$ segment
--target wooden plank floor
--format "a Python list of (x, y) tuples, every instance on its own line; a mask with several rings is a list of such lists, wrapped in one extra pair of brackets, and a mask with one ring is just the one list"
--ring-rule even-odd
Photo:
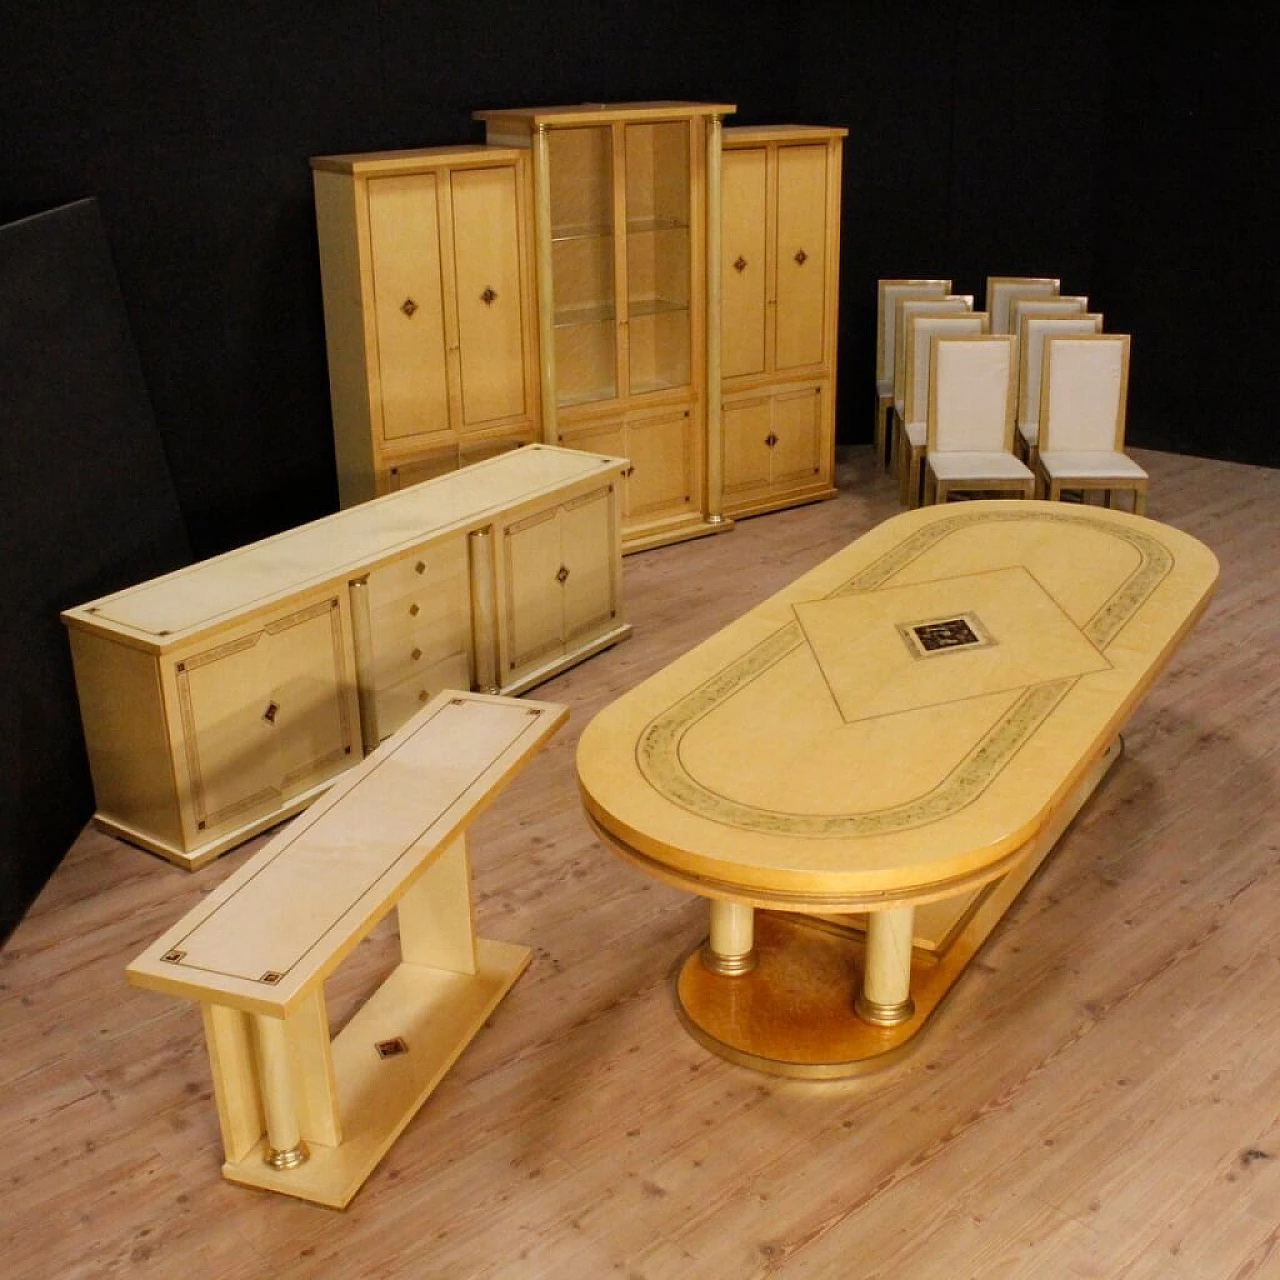
[[(11, 1280), (327, 1277), (421, 1280), (650, 1280), (1075, 1278), (1194, 1280), (1280, 1276), (1280, 734), (1280, 472), (1135, 450), (1152, 477), (1149, 513), (1203, 538), (1223, 561), (1218, 597), (1126, 733), (1127, 754), (980, 955), (912, 1057), (875, 1078), (822, 1084), (766, 1078), (708, 1055), (678, 1028), (669, 983), (675, 962), (705, 931), (701, 904), (630, 869), (595, 843), (580, 813), (572, 768), (577, 737), (596, 709), (898, 508), (891, 483), (875, 472), (868, 447), (844, 451), (836, 501), (741, 522), (730, 534), (627, 557), (624, 578), (634, 638), (539, 688), (537, 697), (569, 703), (573, 719), (473, 830), (480, 933), (533, 946), (536, 961), (344, 1213), (226, 1183), (196, 1006), (125, 986), (124, 964), (250, 855), (253, 843), (192, 874), (87, 829), (5, 948), (0, 966), (0, 1274)], [(332, 1017), (339, 1026), (389, 962), (393, 940), (384, 926), (330, 984)]]

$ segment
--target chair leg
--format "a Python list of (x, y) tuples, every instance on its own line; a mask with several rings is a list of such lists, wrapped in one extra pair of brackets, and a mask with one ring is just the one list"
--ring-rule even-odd
[(918, 508), (921, 504), (921, 492), (922, 468), (924, 461), (922, 453), (917, 449), (911, 447), (908, 460), (904, 504), (909, 508)]

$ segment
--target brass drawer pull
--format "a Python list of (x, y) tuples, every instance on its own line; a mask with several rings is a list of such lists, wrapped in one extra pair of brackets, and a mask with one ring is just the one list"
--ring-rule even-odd
[(498, 297), (497, 293), (491, 287), (487, 287), (480, 296), (482, 301), (488, 306), (492, 304)]
[(740, 255), (732, 265), (736, 271), (740, 273), (744, 271), (748, 264), (746, 259)]
[(794, 256), (794, 261), (802, 267), (807, 260), (808, 256), (805, 251), (801, 247)]
[(263, 714), (263, 719), (270, 724), (274, 724), (280, 708), (278, 703), (273, 700), (269, 704)]
[(775, 447), (779, 439), (772, 431), (766, 438), (764, 442), (770, 448)]
[(412, 317), (418, 309), (418, 304), (410, 297), (405, 300), (401, 306), (400, 310), (408, 317)]
[(559, 569), (556, 575), (557, 580), (561, 585), (566, 581), (569, 576), (569, 569), (563, 565)]

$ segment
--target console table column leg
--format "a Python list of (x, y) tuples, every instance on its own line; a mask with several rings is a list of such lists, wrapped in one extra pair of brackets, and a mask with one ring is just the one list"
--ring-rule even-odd
[(862, 989), (855, 1001), (856, 1012), (864, 1020), (877, 1026), (893, 1026), (909, 1020), (915, 1010), (910, 991), (914, 907), (908, 906), (868, 913), (867, 938)]
[(748, 905), (717, 899), (710, 899), (710, 937), (703, 954), (703, 963), (710, 971), (727, 976), (741, 975), (752, 970), (756, 964), (756, 954), (754, 948), (754, 908)]
[(287, 1033), (283, 1020), (255, 1014), (253, 1020), (257, 1047), (263, 1107), (267, 1133), (266, 1163), (277, 1169), (293, 1168), (305, 1161), (309, 1153), (301, 1134), (295, 1101)]

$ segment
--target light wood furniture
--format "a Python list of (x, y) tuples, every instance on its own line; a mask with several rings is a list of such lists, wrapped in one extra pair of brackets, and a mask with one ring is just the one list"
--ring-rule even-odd
[(989, 319), (986, 313), (973, 311), (934, 313), (927, 311), (905, 318), (905, 331), (901, 340), (905, 345), (903, 412), (892, 414), (894, 434), (893, 455), (897, 465), (900, 500), (904, 507), (912, 508), (921, 505), (923, 465), (927, 441), (929, 392), (931, 372), (932, 339), (935, 335), (968, 333), (983, 334), (988, 332)]
[(345, 507), (541, 438), (528, 153), (514, 148), (444, 147), (417, 150), (313, 157), (312, 165), (340, 501)]
[(876, 412), (873, 437), (876, 456), (887, 469), (893, 464), (893, 425), (891, 419), (894, 397), (895, 369), (897, 341), (897, 300), (907, 298), (943, 298), (951, 293), (952, 280), (939, 278), (890, 278), (877, 280)]
[(991, 319), (991, 333), (996, 334), (1013, 333), (1011, 308), (1014, 300), (1026, 298), (1054, 298), (1060, 295), (1060, 278), (1041, 277), (993, 276), (986, 279), (984, 306)]
[(1129, 493), (1133, 510), (1141, 515), (1145, 509), (1148, 480), (1147, 472), (1124, 452), (1131, 336), (1127, 334), (1047, 335), (1044, 344), (1038, 450), (1035, 463), (1039, 495), (1057, 501), (1065, 491), (1102, 494), (1108, 506), (1115, 505), (1121, 493)]
[(1217, 561), (1205, 546), (1177, 530), (1122, 512), (1046, 503), (978, 500), (956, 507), (923, 507), (885, 522), (599, 712), (578, 740), (577, 769), (585, 811), (604, 843), (650, 876), (710, 899), (710, 940), (686, 959), (676, 982), (682, 1018), (696, 1039), (722, 1055), (772, 1073), (816, 1077), (848, 1075), (885, 1063), (910, 1043), (1119, 753), (1119, 732), (1205, 607), (1217, 577)]
[(532, 166), (544, 433), (548, 442), (626, 457), (630, 462), (623, 494), (623, 550), (641, 549), (724, 530), (719, 353), (719, 264), (721, 118), (736, 109), (731, 103), (641, 102), (478, 111), (489, 144), (530, 152)]
[(1023, 498), (1033, 497), (1036, 480), (1028, 467), (1014, 455), (1013, 446), (1017, 367), (1017, 340), (1008, 334), (954, 335), (942, 334), (931, 337), (929, 393), (926, 428), (924, 499), (927, 504), (947, 502), (952, 493), (988, 494), (1001, 493)]
[(1039, 441), (1039, 420), (1045, 337), (1053, 335), (1065, 335), (1099, 333), (1104, 329), (1102, 313), (1083, 312), (1072, 315), (1046, 315), (1039, 311), (1026, 315), (1019, 306), (1020, 318), (1018, 322), (1019, 366), (1017, 407), (1015, 418), (1016, 433), (1014, 440), (1015, 451), (1034, 470)]
[[(446, 691), (127, 966), (128, 982), (200, 1003), (229, 1180), (337, 1207), (344, 1207), (528, 964), (530, 948), (475, 937), (466, 829), (505, 783), (567, 718), (567, 709), (556, 704)], [(332, 1040), (323, 982), (394, 907), (402, 960)]]
[(192, 870), (311, 802), (321, 791), (444, 686), (516, 694), (628, 635), (622, 598), (618, 494), (625, 460), (533, 444), (65, 611), (100, 826)]
[(783, 125), (723, 129), (721, 264), (721, 351), (724, 512), (736, 518), (833, 497), (842, 148), (847, 129)]

